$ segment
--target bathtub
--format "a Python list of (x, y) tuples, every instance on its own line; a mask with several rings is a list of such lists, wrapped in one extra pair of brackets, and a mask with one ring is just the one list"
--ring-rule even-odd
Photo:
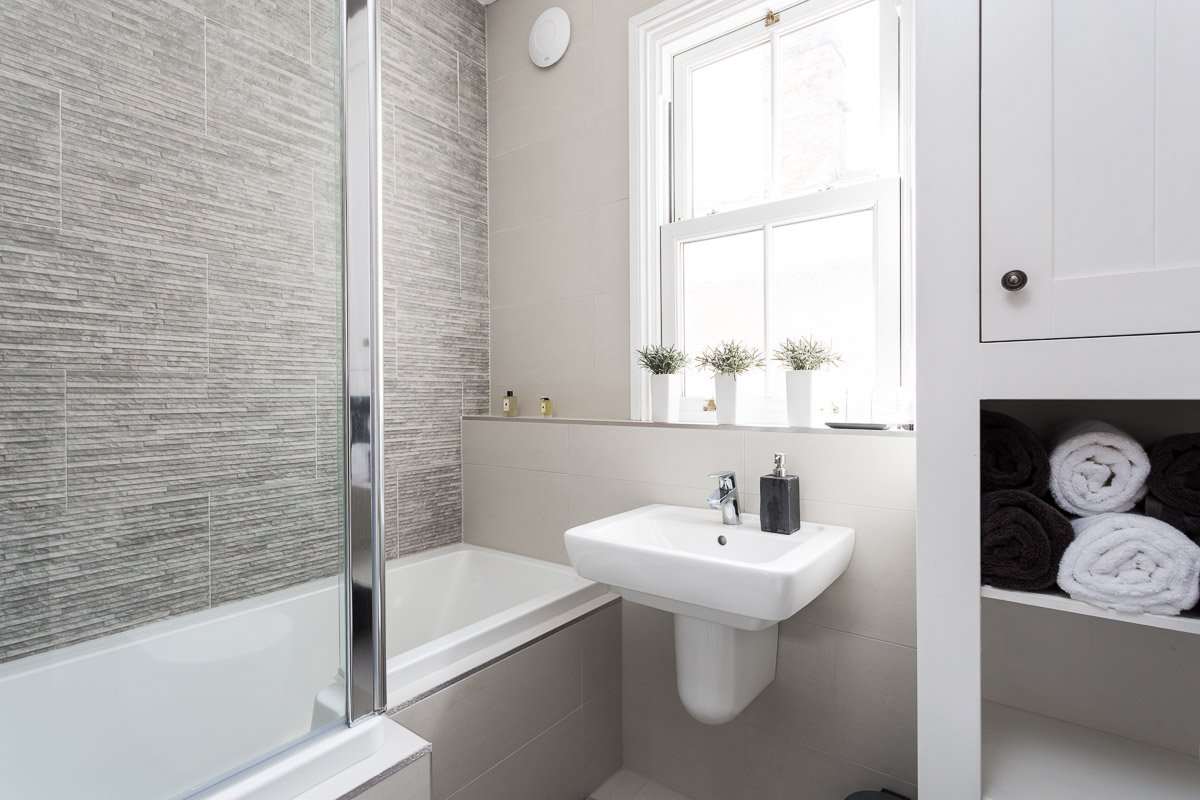
[[(340, 698), (340, 589), (331, 578), (155, 623), (137, 629), (0, 665), (0, 798), (161, 800), (178, 797), (306, 735), (313, 741), (284, 753), (264, 768), (219, 786), (210, 797), (225, 800), (319, 797), (318, 784), (338, 785), (332, 776), (380, 761), (380, 750), (390, 748), (384, 760), (396, 759), (424, 743), (389, 730), (386, 719), (347, 729), (327, 700)], [(613, 600), (605, 587), (580, 578), (570, 568), (468, 545), (453, 545), (387, 563), (388, 706), (400, 707)], [(328, 724), (313, 734), (314, 720)]]
[(387, 601), (386, 619), (388, 708), (397, 709), (457, 680), (616, 598), (605, 586), (579, 577), (571, 567), (466, 544), (457, 544), (390, 561), (386, 571)]

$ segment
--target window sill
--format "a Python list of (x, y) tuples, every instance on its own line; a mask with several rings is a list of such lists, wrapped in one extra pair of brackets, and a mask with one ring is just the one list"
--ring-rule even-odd
[(549, 418), (529, 416), (507, 417), (499, 415), (464, 415), (463, 420), (484, 421), (522, 422), (531, 423), (649, 427), (661, 428), (719, 430), (782, 433), (820, 434), (833, 435), (908, 437), (915, 437), (915, 431), (899, 429), (873, 430), (793, 427), (768, 425), (722, 425), (714, 423), (692, 422), (668, 423), (628, 420), (554, 417)]

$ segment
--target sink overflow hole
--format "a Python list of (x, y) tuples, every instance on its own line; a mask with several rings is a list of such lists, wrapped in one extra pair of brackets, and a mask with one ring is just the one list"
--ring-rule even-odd
[(723, 546), (727, 544), (727, 537), (721, 534), (718, 538), (718, 544)]

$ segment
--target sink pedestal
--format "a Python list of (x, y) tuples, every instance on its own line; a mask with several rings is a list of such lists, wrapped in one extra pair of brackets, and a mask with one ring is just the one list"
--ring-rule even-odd
[(778, 636), (778, 623), (759, 630), (745, 630), (676, 613), (674, 617), (677, 687), (682, 703), (693, 717), (708, 724), (720, 724), (731, 721), (775, 679)]
[(674, 614), (677, 687), (683, 705), (698, 721), (720, 725), (738, 716), (775, 678), (779, 622), (788, 619), (815, 599), (847, 569), (854, 547), (854, 530), (804, 521), (799, 531), (787, 536), (764, 532), (756, 515), (743, 514), (743, 526), (730, 526), (710, 510), (666, 505), (651, 505), (571, 528), (563, 535), (569, 558), (581, 577), (610, 584), (628, 601)]

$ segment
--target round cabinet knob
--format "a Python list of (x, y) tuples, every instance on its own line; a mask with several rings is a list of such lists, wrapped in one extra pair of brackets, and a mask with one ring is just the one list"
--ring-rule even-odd
[(1019, 291), (1025, 287), (1028, 283), (1028, 276), (1023, 270), (1012, 270), (1005, 273), (1001, 279), (1001, 284), (1004, 289), (1011, 292)]

